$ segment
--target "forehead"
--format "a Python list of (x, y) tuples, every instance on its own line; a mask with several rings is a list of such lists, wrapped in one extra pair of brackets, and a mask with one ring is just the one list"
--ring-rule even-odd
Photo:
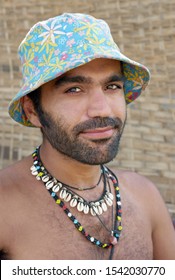
[(102, 72), (103, 74), (105, 70), (108, 71), (114, 71), (117, 73), (122, 73), (122, 65), (120, 61), (112, 59), (98, 58), (99, 59), (95, 59), (85, 64), (71, 70), (66, 73), (67, 74), (69, 75), (78, 73), (82, 72), (86, 72), (97, 71), (95, 70), (99, 71), (96, 73)]

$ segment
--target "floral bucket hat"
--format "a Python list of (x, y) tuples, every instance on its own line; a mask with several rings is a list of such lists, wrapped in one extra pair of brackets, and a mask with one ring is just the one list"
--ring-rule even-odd
[(33, 26), (19, 46), (19, 54), (22, 65), (22, 73), (23, 77), (22, 86), (20, 90), (10, 103), (9, 108), (9, 113), (12, 118), (19, 123), (26, 126), (33, 126), (25, 114), (23, 107), (23, 97), (38, 88), (45, 83), (52, 80), (70, 70), (87, 63), (97, 58), (105, 58), (118, 60), (122, 62), (123, 66), (123, 71), (125, 79), (124, 86), (124, 92), (127, 105), (137, 98), (145, 88), (150, 78), (149, 70), (143, 65), (132, 60), (123, 55), (114, 41), (111, 35), (109, 27), (106, 22), (100, 19), (97, 19), (89, 15), (76, 13), (64, 13), (64, 14), (39, 22)]

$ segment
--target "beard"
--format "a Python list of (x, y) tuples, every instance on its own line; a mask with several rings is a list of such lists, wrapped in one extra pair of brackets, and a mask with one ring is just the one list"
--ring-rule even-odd
[[(113, 160), (116, 156), (118, 152), (119, 148), (120, 141), (123, 131), (126, 122), (123, 123), (120, 118), (116, 118), (104, 117), (106, 118), (96, 117), (78, 124), (72, 130), (66, 122), (62, 116), (56, 119), (53, 118), (50, 113), (46, 112), (41, 109), (39, 115), (40, 122), (42, 125), (41, 129), (44, 139), (46, 138), (54, 149), (65, 156), (85, 164), (94, 165), (104, 164), (109, 162)], [(85, 139), (79, 135), (84, 131), (88, 129), (93, 129), (106, 127), (108, 126), (112, 127), (115, 131), (112, 137), (108, 139), (101, 139), (95, 140)]]

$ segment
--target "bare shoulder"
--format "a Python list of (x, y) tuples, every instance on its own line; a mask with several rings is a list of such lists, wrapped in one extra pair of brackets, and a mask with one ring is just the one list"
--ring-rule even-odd
[(114, 173), (116, 174), (118, 178), (121, 191), (123, 194), (126, 200), (130, 200), (133, 204), (138, 205), (143, 208), (145, 215), (149, 215), (149, 218), (153, 227), (154, 227), (157, 220), (157, 218), (158, 212), (163, 211), (167, 211), (166, 208), (165, 204), (157, 187), (149, 179), (135, 172), (129, 171), (120, 171), (113, 169)]
[(12, 236), (10, 235), (13, 233), (13, 229), (14, 229), (18, 214), (18, 209), (20, 204), (21, 198), (21, 192), (22, 186), (24, 183), (24, 178), (28, 176), (27, 175), (26, 172), (30, 172), (26, 168), (29, 164), (27, 157), (26, 159), (20, 161), (15, 163), (8, 167), (1, 170), (0, 173), (0, 214), (1, 212), (0, 219), (0, 250), (8, 251), (8, 246), (10, 242)]
[(131, 194), (137, 197), (139, 196), (140, 200), (143, 197), (145, 201), (145, 199), (151, 196), (152, 198), (152, 200), (147, 201), (147, 203), (151, 203), (154, 199), (158, 199), (162, 200), (160, 193), (157, 187), (154, 183), (144, 176), (137, 173), (136, 172), (113, 169), (113, 172), (117, 175), (119, 182), (119, 183), (126, 193)]
[(133, 201), (137, 202), (138, 201), (145, 205), (145, 210), (150, 211), (150, 215), (153, 223), (155, 226), (158, 216), (160, 216), (161, 211), (163, 212), (167, 212), (167, 209), (159, 190), (158, 189), (156, 185), (150, 180), (144, 176), (139, 174), (135, 172), (127, 171), (120, 171), (114, 170), (114, 172), (118, 177), (121, 187), (126, 196), (131, 196), (133, 197)]
[(30, 171), (31, 161), (30, 157), (27, 157), (1, 170), (0, 171), (0, 207), (2, 207), (5, 203), (6, 208), (13, 201), (15, 201), (21, 192), (21, 190), (25, 184), (25, 180), (30, 180)]
[(152, 231), (152, 236), (154, 259), (175, 260), (175, 233), (170, 215), (168, 211), (164, 201), (157, 187), (147, 178), (141, 175), (134, 172), (126, 171), (118, 171), (113, 169), (114, 173), (118, 176), (120, 186), (123, 191), (124, 195), (128, 198), (132, 197), (132, 203), (138, 204), (144, 208), (145, 213), (149, 218), (151, 223)]
[(27, 170), (26, 167), (28, 168), (29, 165), (32, 164), (30, 158), (31, 157), (27, 157), (23, 159), (12, 164), (5, 168), (0, 170), (0, 188), (4, 187), (5, 185), (9, 185), (12, 180), (14, 183), (15, 178), (18, 179), (20, 178), (17, 178), (21, 175), (22, 176), (24, 175), (24, 171)]
[(15, 193), (17, 193), (22, 183), (23, 179), (23, 178), (27, 176), (29, 172), (28, 170), (29, 162), (29, 158), (26, 158), (13, 164), (1, 170), (0, 171), (0, 199), (2, 203), (2, 205), (5, 197), (6, 196), (8, 196), (10, 201), (11, 196), (12, 197), (14, 197)]

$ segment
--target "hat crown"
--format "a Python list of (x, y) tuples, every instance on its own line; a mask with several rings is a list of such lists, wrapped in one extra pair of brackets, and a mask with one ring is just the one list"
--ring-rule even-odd
[(21, 43), (18, 50), (19, 55), (22, 65), (23, 81), (24, 83), (40, 72), (47, 71), (47, 67), (51, 63), (60, 66), (60, 70), (62, 69), (65, 63), (69, 59), (73, 61), (73, 58), (82, 59), (86, 53), (92, 53), (92, 49), (101, 47), (106, 49), (106, 52), (109, 52), (111, 46), (119, 51), (118, 47), (112, 38), (109, 27), (106, 22), (100, 19), (97, 19), (92, 16), (76, 13), (63, 13), (65, 14), (43, 21), (41, 21), (34, 25)]

